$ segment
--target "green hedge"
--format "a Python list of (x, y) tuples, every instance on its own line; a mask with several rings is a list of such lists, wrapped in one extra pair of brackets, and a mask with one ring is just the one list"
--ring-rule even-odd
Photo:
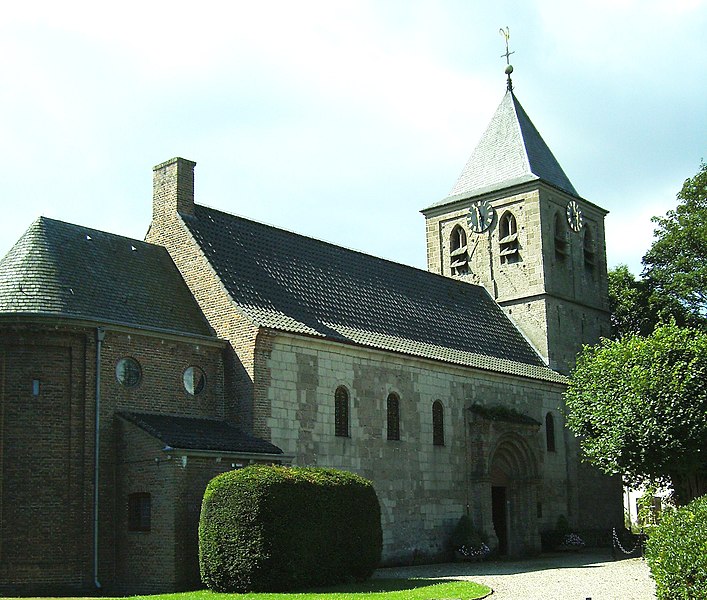
[(209, 483), (204, 496), (199, 527), (199, 551), (202, 582), (212, 590), (222, 592), (279, 591), (333, 584), (349, 580), (364, 580), (370, 576), (380, 561), (382, 545), (379, 503), (371, 482), (351, 473), (330, 469), (254, 465), (243, 469), (222, 474)]
[(707, 496), (704, 496), (673, 512), (665, 512), (660, 524), (652, 532), (647, 543), (645, 555), (656, 583), (657, 595), (660, 600), (687, 599), (707, 599)]

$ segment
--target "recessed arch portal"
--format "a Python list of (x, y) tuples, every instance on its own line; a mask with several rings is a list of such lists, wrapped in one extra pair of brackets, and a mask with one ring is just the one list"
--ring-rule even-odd
[(537, 544), (537, 523), (532, 517), (533, 511), (537, 506), (537, 487), (539, 467), (537, 457), (524, 438), (516, 434), (508, 433), (500, 437), (491, 454), (489, 464), (491, 504), (491, 519), (498, 546), (499, 553), (503, 555), (514, 555), (523, 554)]

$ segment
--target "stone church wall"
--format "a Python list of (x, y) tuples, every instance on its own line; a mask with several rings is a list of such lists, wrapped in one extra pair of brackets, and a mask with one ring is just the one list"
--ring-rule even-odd
[[(563, 443), (560, 407), (562, 386), (425, 361), (420, 359), (284, 334), (271, 338), (267, 354), (269, 413), (267, 417), (273, 443), (296, 456), (295, 463), (348, 469), (372, 480), (381, 501), (384, 536), (384, 561), (391, 563), (443, 555), (451, 529), (468, 509), (480, 528), (490, 529), (490, 490), (488, 479), (490, 455), (478, 457), (469, 454), (469, 407), (475, 403), (490, 406), (507, 406), (538, 421), (531, 441), (541, 484), (537, 493), (543, 504), (542, 516), (538, 515), (535, 499), (527, 511), (538, 531), (574, 509), (568, 505), (567, 452)], [(334, 392), (340, 386), (346, 387), (350, 400), (350, 437), (336, 437), (334, 427)], [(386, 399), (392, 391), (400, 397), (400, 441), (386, 439)], [(432, 404), (438, 399), (444, 406), (444, 446), (433, 445)], [(546, 457), (544, 422), (547, 411), (556, 417), (557, 451)], [(481, 473), (471, 471), (478, 458), (484, 466)], [(487, 446), (492, 447), (495, 438), (487, 437)], [(474, 484), (485, 483), (486, 489)]]

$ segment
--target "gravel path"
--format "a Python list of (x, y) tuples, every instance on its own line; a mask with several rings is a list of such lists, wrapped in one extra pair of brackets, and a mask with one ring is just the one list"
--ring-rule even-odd
[(380, 569), (373, 576), (382, 578), (411, 577), (450, 579), (469, 579), (488, 586), (495, 590), (488, 600), (655, 600), (655, 586), (646, 563), (640, 558), (613, 561), (607, 551), (585, 551), (580, 553), (544, 555), (538, 558), (516, 561), (500, 561), (477, 563), (455, 563)]

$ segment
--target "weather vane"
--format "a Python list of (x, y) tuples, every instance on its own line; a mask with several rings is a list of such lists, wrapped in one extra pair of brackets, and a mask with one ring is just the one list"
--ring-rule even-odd
[(510, 35), (509, 28), (508, 25), (505, 29), (505, 31), (502, 27), (499, 31), (505, 40), (506, 50), (505, 54), (500, 56), (506, 58), (507, 66), (505, 72), (507, 75), (507, 87), (508, 91), (512, 91), (513, 89), (511, 78), (511, 74), (513, 71), (513, 67), (510, 63), (509, 59), (510, 55), (514, 53), (509, 51), (509, 41)]

